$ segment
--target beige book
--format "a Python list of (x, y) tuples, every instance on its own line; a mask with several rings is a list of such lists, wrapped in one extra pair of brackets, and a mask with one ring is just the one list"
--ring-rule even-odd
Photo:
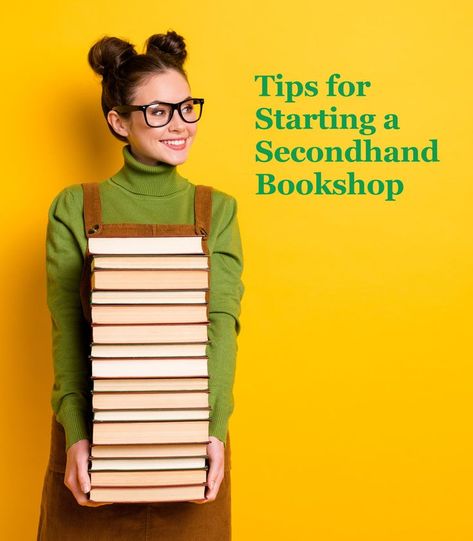
[(97, 255), (92, 258), (91, 270), (100, 269), (111, 269), (115, 268), (124, 269), (142, 268), (149, 269), (188, 269), (192, 268), (197, 269), (205, 269), (209, 268), (209, 261), (207, 255), (190, 255), (176, 256), (154, 255), (141, 256), (137, 255), (121, 256), (108, 255), (100, 256)]
[(208, 321), (207, 314), (207, 305), (131, 305), (96, 305), (92, 304), (91, 309), (92, 323), (99, 324), (130, 324), (134, 323), (138, 324), (155, 323), (199, 323)]
[(202, 324), (184, 324), (120, 325), (92, 325), (92, 338), (94, 343), (111, 344), (130, 344), (134, 343), (138, 344), (155, 343), (181, 343), (204, 342), (208, 340), (208, 323)]
[(138, 503), (142, 502), (175, 501), (184, 501), (204, 499), (206, 487), (204, 483), (201, 485), (172, 486), (160, 487), (92, 487), (89, 496), (90, 501), (101, 502), (112, 502), (116, 503), (133, 502)]
[(182, 358), (164, 358), (126, 359), (108, 358), (104, 359), (91, 357), (92, 369), (92, 378), (137, 378), (180, 377), (208, 377), (208, 357)]
[(96, 444), (133, 444), (180, 443), (203, 442), (209, 440), (209, 420), (193, 421), (165, 421), (125, 422), (105, 422), (93, 423), (93, 434), (92, 441)]
[(135, 270), (110, 270), (100, 269), (92, 272), (91, 279), (91, 289), (115, 290), (144, 289), (160, 289), (164, 290), (179, 289), (205, 289), (209, 288), (209, 271), (196, 269), (184, 270), (160, 270), (162, 269), (150, 270), (141, 269)]
[(145, 457), (185, 457), (206, 455), (207, 451), (207, 445), (211, 440), (201, 443), (158, 444), (112, 445), (91, 443), (90, 450), (91, 457), (104, 458), (122, 458)]
[(209, 392), (163, 392), (120, 392), (116, 393), (106, 392), (99, 392), (94, 389), (92, 399), (92, 410), (134, 409), (155, 408), (192, 408), (207, 407), (209, 400)]
[(207, 343), (165, 344), (100, 344), (92, 343), (91, 348), (91, 356), (104, 358), (115, 357), (129, 358), (148, 357), (201, 357), (206, 355)]
[(104, 391), (114, 392), (115, 391), (162, 391), (209, 390), (209, 378), (201, 378), (197, 377), (187, 378), (174, 378), (166, 377), (162, 378), (106, 379), (94, 379), (94, 390), (99, 392)]
[(117, 486), (133, 486), (137, 487), (142, 486), (168, 486), (196, 484), (206, 483), (207, 477), (207, 469), (199, 469), (189, 470), (183, 469), (180, 471), (104, 471), (90, 471), (91, 483), (92, 486), (108, 487)]
[(95, 290), (91, 292), (91, 304), (98, 304), (204, 304), (207, 302), (206, 297), (206, 290)]

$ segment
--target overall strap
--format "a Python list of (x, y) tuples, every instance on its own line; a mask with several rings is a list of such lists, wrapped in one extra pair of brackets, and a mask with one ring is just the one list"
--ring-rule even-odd
[(98, 182), (90, 182), (88, 183), (82, 183), (84, 204), (83, 213), (86, 236), (89, 237), (101, 230), (102, 224), (102, 215), (100, 194)]
[(203, 234), (204, 238), (208, 238), (210, 232), (212, 212), (212, 186), (196, 185), (195, 190), (194, 206), (195, 222), (195, 228), (196, 234), (200, 235)]

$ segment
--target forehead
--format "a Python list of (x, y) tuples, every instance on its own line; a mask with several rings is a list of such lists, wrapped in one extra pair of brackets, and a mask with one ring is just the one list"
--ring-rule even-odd
[(149, 76), (135, 91), (135, 102), (141, 104), (145, 104), (158, 99), (164, 101), (173, 103), (181, 101), (190, 96), (190, 87), (186, 80), (181, 74), (174, 70), (169, 70), (163, 73)]

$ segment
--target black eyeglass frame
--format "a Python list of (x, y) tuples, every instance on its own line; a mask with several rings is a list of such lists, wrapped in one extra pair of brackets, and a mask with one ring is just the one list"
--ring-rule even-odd
[[(121, 105), (113, 107), (112, 110), (119, 113), (123, 113), (141, 110), (143, 113), (144, 118), (147, 125), (152, 128), (158, 128), (166, 126), (172, 120), (175, 110), (177, 110), (182, 120), (187, 123), (194, 123), (200, 120), (203, 110), (204, 98), (195, 98), (191, 97), (177, 103), (171, 103), (157, 100), (149, 104), (143, 105)], [(146, 112), (147, 108), (153, 105), (159, 105), (161, 104), (171, 106), (171, 114), (168, 121), (166, 123), (159, 126), (153, 126), (148, 121)], [(200, 112), (199, 116), (196, 120), (190, 121), (184, 118), (180, 107), (185, 103), (190, 101), (196, 103), (200, 103)]]

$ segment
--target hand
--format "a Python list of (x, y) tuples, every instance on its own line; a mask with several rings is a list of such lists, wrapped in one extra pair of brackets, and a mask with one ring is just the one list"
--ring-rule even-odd
[(221, 483), (224, 477), (224, 454), (225, 448), (223, 442), (214, 436), (209, 436), (210, 442), (207, 446), (207, 453), (209, 457), (209, 469), (207, 475), (207, 487), (204, 499), (198, 500), (190, 500), (192, 503), (201, 504), (207, 503), (216, 499)]
[(67, 452), (67, 456), (66, 469), (64, 479), (64, 483), (71, 491), (79, 505), (84, 506), (96, 507), (104, 505), (109, 505), (114, 502), (91, 502), (86, 495), (90, 490), (90, 477), (88, 472), (89, 450), (89, 439), (82, 439), (70, 446)]

